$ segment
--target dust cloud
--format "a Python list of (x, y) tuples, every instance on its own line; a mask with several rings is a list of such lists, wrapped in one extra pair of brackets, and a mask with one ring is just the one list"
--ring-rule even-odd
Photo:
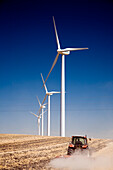
[(92, 154), (92, 156), (88, 156), (79, 154), (74, 154), (74, 155), (68, 158), (57, 158), (55, 159), (50, 162), (50, 166), (54, 168), (69, 170), (113, 170), (113, 155), (98, 156), (94, 157)]

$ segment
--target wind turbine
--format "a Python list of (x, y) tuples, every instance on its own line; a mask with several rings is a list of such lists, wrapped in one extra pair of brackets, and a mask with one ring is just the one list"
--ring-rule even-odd
[[(38, 118), (38, 133), (40, 136), (40, 121), (42, 114), (38, 115), (32, 112), (29, 112), (32, 114), (36, 117)], [(44, 114), (47, 110), (46, 110), (42, 113)]]
[[(46, 108), (47, 103), (45, 104), (41, 104), (39, 100), (38, 96), (36, 96), (39, 104), (40, 106), (40, 108), (38, 112), (40, 115), (41, 109), (42, 111), (41, 115), (42, 119), (41, 125), (42, 133), (42, 137), (44, 133), (42, 132), (44, 132), (43, 129), (44, 125), (43, 114), (46, 112), (43, 112), (43, 109)], [(44, 103), (44, 102), (43, 101), (43, 103)]]
[(32, 112), (29, 112), (32, 114), (36, 117), (38, 118), (38, 133), (40, 136), (40, 125), (41, 113), (39, 116)]
[(44, 86), (46, 93), (45, 97), (42, 103), (42, 105), (45, 101), (47, 96), (48, 96), (48, 116), (47, 129), (47, 135), (50, 136), (50, 97), (51, 95), (60, 93), (61, 92), (54, 91), (48, 92), (47, 88), (44, 82), (44, 79), (42, 74), (41, 72), (41, 77), (44, 84)]
[(49, 72), (44, 83), (45, 84), (48, 78), (56, 63), (60, 54), (62, 55), (62, 59), (61, 70), (61, 101), (60, 116), (60, 136), (65, 137), (65, 55), (69, 55), (71, 51), (85, 50), (89, 48), (69, 48), (61, 49), (58, 36), (56, 27), (54, 18), (53, 16), (53, 20), (55, 32), (57, 44), (58, 45), (57, 54), (55, 59)]

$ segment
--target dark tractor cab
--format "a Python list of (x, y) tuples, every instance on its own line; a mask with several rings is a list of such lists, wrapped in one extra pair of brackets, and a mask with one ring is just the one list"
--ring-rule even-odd
[(70, 155), (74, 153), (76, 149), (77, 150), (80, 149), (82, 151), (88, 149), (87, 137), (85, 136), (72, 136), (72, 141), (69, 145), (68, 147), (68, 151), (67, 154)]

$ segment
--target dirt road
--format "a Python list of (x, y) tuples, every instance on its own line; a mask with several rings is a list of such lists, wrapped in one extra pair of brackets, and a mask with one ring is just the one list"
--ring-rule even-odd
[[(47, 166), (49, 162), (57, 156), (63, 155), (67, 153), (67, 147), (71, 139), (72, 138), (67, 137), (63, 138), (64, 137), (51, 137), (43, 136), (45, 137), (40, 136), (30, 135), (17, 135), (1, 134), (0, 137), (0, 169), (26, 169), (35, 169), (39, 170), (46, 169), (54, 169), (53, 167), (49, 167)], [(113, 144), (113, 141), (113, 140), (97, 139), (92, 139), (90, 143), (89, 141), (89, 145), (95, 153), (99, 153), (100, 152), (107, 147), (108, 143)], [(111, 150), (113, 149), (113, 145), (111, 146)], [(106, 152), (105, 149), (104, 152)]]

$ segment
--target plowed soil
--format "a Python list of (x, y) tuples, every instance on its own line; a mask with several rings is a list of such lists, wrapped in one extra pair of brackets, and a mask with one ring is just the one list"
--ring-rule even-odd
[[(48, 163), (53, 159), (58, 156), (61, 156), (66, 154), (68, 145), (71, 140), (71, 138), (67, 137), (51, 137), (43, 136), (45, 137), (40, 136), (30, 135), (21, 135), (5, 134), (1, 134), (0, 137), (0, 169), (14, 169), (18, 170), (31, 169), (29, 170), (35, 169), (40, 170), (47, 169), (51, 170), (55, 168), (51, 167), (48, 167)], [(89, 143), (89, 147), (95, 152), (95, 156), (97, 154), (101, 154), (101, 152), (104, 148), (104, 153), (106, 153), (105, 149), (108, 145), (109, 143), (113, 145), (113, 140), (103, 139), (92, 139)], [(112, 152), (113, 151), (113, 147), (111, 147)]]

